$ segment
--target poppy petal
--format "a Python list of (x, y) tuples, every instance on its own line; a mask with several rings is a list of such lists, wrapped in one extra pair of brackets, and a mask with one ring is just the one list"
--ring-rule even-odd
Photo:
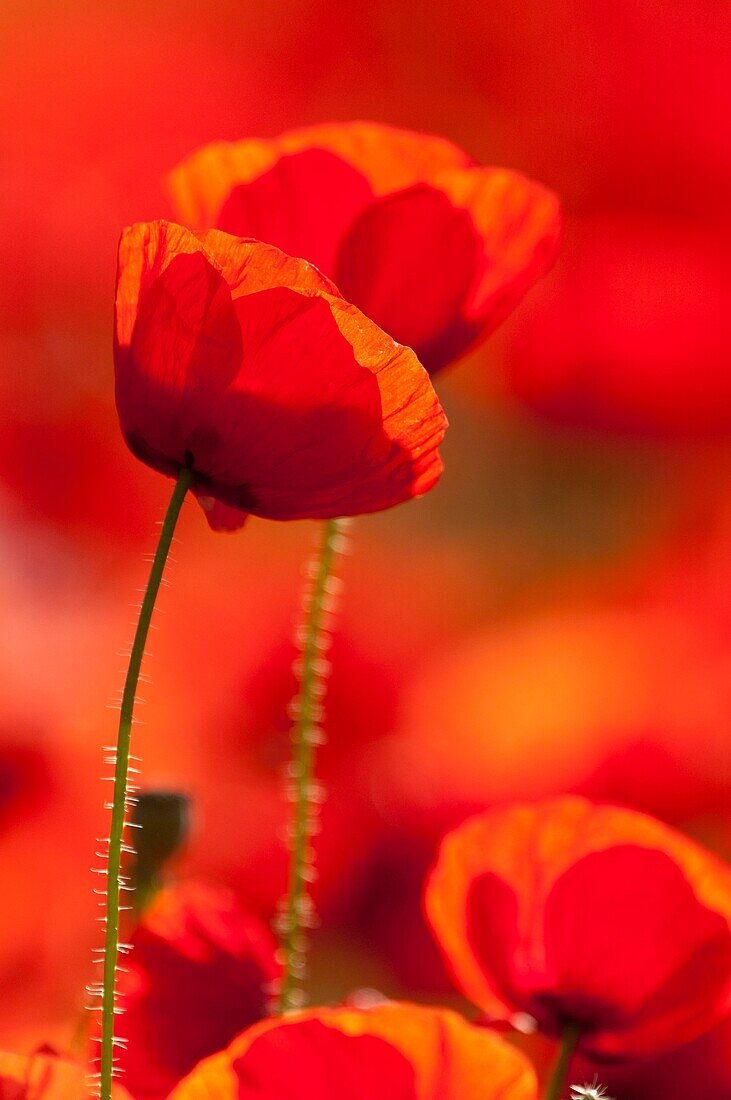
[(237, 238), (214, 229), (195, 232), (170, 222), (161, 220), (148, 223), (136, 223), (124, 229), (119, 242), (117, 290), (115, 308), (115, 339), (122, 346), (129, 345), (135, 327), (139, 305), (145, 293), (176, 258), (190, 254), (203, 254), (208, 263), (221, 275), (233, 295), (256, 292), (270, 286), (284, 285), (321, 290), (334, 295), (339, 294), (333, 283), (310, 264), (287, 255), (275, 247), (256, 241)]
[[(728, 917), (700, 905), (691, 884), (670, 855), (625, 844), (578, 859), (555, 883), (545, 903), (545, 940), (548, 971), (555, 973), (572, 1017), (592, 1024), (615, 1016), (619, 1023), (618, 1054), (630, 1047), (659, 1049), (668, 1044), (665, 1035), (671, 1022), (674, 1046), (698, 1034), (695, 1019), (686, 1033), (684, 1021), (690, 1004), (707, 1003), (711, 1010), (726, 1003), (731, 969), (731, 940)], [(587, 922), (581, 901), (591, 896), (595, 919)], [(607, 1035), (601, 1045), (604, 1053), (612, 1053), (613, 1039)], [(621, 952), (616, 947), (618, 929), (622, 937)]]
[(239, 509), (230, 507), (204, 494), (197, 493), (197, 498), (203, 510), (207, 520), (212, 530), (222, 532), (227, 531), (231, 532), (240, 529), (245, 523), (248, 517), (248, 513)]
[(127, 443), (135, 454), (156, 468), (174, 476), (181, 467), (197, 460), (197, 452), (206, 447), (204, 419), (201, 415), (201, 404), (212, 391), (224, 391), (236, 375), (243, 350), (241, 333), (226, 282), (201, 251), (175, 255), (155, 281), (141, 293), (133, 331), (128, 346), (117, 348), (117, 405)]
[(468, 323), (463, 312), (480, 263), (481, 246), (468, 211), (457, 209), (443, 192), (427, 184), (419, 184), (370, 204), (341, 243), (334, 277), (344, 295), (402, 344), (412, 347), (430, 372), (454, 358), (473, 342), (480, 328)]
[[(368, 185), (369, 196), (379, 196), (434, 177), (448, 169), (468, 167), (473, 162), (469, 155), (447, 140), (436, 136), (408, 131), (373, 122), (355, 121), (325, 124), (289, 131), (272, 140), (247, 139), (237, 142), (222, 142), (211, 144), (197, 151), (170, 174), (167, 185), (174, 207), (183, 222), (203, 229), (220, 225), (221, 212), (234, 188), (252, 183), (271, 170), (280, 158), (296, 158), (304, 152), (326, 153), (353, 169)], [(302, 168), (314, 169), (316, 176), (326, 162), (316, 157), (302, 162), (295, 168), (300, 186), (304, 182)], [(228, 220), (229, 230), (243, 236), (248, 233)], [(300, 202), (299, 194), (291, 194), (288, 201)], [(281, 213), (272, 211), (272, 219), (281, 219)], [(308, 181), (305, 192), (311, 193)]]
[(394, 1100), (409, 1100), (416, 1095), (415, 1072), (408, 1060), (393, 1046), (379, 1037), (365, 1034), (352, 1035), (331, 1027), (317, 1019), (310, 1019), (290, 1029), (270, 1030), (255, 1039), (247, 1051), (234, 1061), (233, 1068), (238, 1078), (238, 1100), (290, 1100), (297, 1100), (303, 1095), (301, 1082), (306, 1082), (306, 1095), (319, 1100), (340, 1100), (344, 1096), (357, 1100), (368, 1100), (375, 1095)]
[(309, 149), (278, 158), (269, 170), (250, 182), (233, 187), (217, 217), (217, 228), (236, 235), (254, 237), (272, 244), (293, 256), (304, 257), (319, 269), (330, 272), (334, 270), (334, 260), (340, 237), (373, 196), (367, 180), (345, 161), (325, 149)]
[(440, 136), (403, 129), (371, 121), (327, 123), (284, 133), (276, 142), (279, 156), (312, 147), (326, 149), (349, 163), (368, 179), (374, 195), (379, 196), (411, 186), (415, 182), (432, 179), (448, 169), (469, 167), (475, 163), (472, 157), (452, 142)]
[(558, 254), (562, 224), (559, 200), (553, 192), (519, 173), (499, 168), (481, 167), (476, 169), (445, 172), (438, 180), (438, 185), (456, 207), (470, 213), (482, 249), (481, 260), (465, 309), (466, 319), (480, 326), (482, 337), (493, 331), (517, 305), (534, 282), (550, 268)]
[(195, 239), (225, 280), (234, 298), (276, 286), (287, 286), (294, 289), (321, 291), (339, 297), (339, 291), (335, 284), (311, 263), (284, 252), (274, 245), (246, 236), (237, 237), (217, 229), (208, 229), (194, 234)]
[[(384, 354), (382, 333), (362, 316), (336, 299), (329, 300), (281, 287), (237, 299), (234, 305), (244, 336), (246, 353), (235, 381), (220, 395), (209, 395), (211, 422), (219, 427), (205, 451), (199, 451), (200, 463), (216, 487), (216, 496), (226, 504), (270, 518), (313, 518), (380, 509), (431, 487), (438, 472), (433, 460), (433, 442), (443, 428), (425, 379), (410, 352), (391, 343), (391, 352)], [(409, 442), (414, 459), (407, 454), (401, 440)]]

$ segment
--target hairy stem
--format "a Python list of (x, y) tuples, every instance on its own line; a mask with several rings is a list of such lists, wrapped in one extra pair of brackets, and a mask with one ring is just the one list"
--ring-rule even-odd
[(126, 820), (129, 756), (134, 706), (141, 665), (154, 608), (181, 508), (192, 479), (192, 470), (183, 467), (176, 482), (161, 530), (141, 608), (132, 647), (122, 698), (115, 759), (115, 769), (107, 865), (106, 931), (105, 935), (101, 1015), (100, 1100), (110, 1100), (114, 1065), (115, 982), (119, 950), (120, 892), (124, 883), (121, 874), (122, 843)]
[(544, 1100), (562, 1100), (567, 1077), (570, 1065), (580, 1034), (579, 1028), (575, 1024), (570, 1024), (565, 1027), (556, 1061), (546, 1089)]
[(312, 877), (312, 859), (310, 843), (319, 796), (314, 777), (315, 748), (323, 739), (319, 724), (324, 690), (324, 621), (332, 602), (330, 581), (333, 565), (343, 540), (344, 520), (329, 520), (323, 524), (321, 542), (311, 570), (311, 587), (305, 597), (306, 615), (302, 637), (299, 691), (294, 705), (293, 754), (288, 779), (294, 803), (291, 831), (291, 853), (288, 890), (278, 922), (284, 969), (279, 994), (278, 1011), (283, 1012), (301, 1006), (306, 947), (306, 929), (312, 925), (314, 916), (306, 884)]

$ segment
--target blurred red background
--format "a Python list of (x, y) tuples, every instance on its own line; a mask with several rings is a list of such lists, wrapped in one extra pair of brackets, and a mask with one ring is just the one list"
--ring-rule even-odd
[[(513, 8), (474, 0), (324, 5), (312, 1), (101, 4), (5, 1), (0, 19), (0, 152), (3, 184), (0, 210), (0, 602), (0, 874), (6, 900), (0, 912), (0, 1041), (24, 1049), (45, 1038), (68, 1043), (79, 1013), (94, 933), (90, 867), (103, 824), (100, 745), (114, 740), (114, 712), (104, 708), (118, 689), (139, 585), (169, 487), (127, 453), (117, 427), (112, 388), (111, 319), (116, 240), (124, 223), (169, 214), (162, 185), (166, 172), (201, 143), (261, 135), (324, 120), (364, 117), (449, 136), (483, 162), (519, 169), (558, 191), (566, 207), (566, 237), (562, 259), (491, 341), (438, 381), (450, 421), (443, 482), (426, 500), (355, 525), (330, 686), (330, 742), (321, 752), (321, 771), (333, 792), (323, 814), (314, 984), (323, 998), (365, 983), (395, 994), (452, 996), (419, 915), (420, 881), (441, 832), (473, 809), (508, 799), (574, 789), (637, 805), (690, 830), (719, 852), (731, 851), (728, 691), (731, 645), (728, 328), (723, 323), (730, 282), (722, 238), (729, 228), (728, 11), (722, 0), (620, 0), (611, 7), (573, 0), (529, 0)], [(286, 757), (291, 628), (313, 525), (250, 522), (240, 535), (213, 537), (195, 508), (188, 507), (158, 624), (137, 745), (147, 784), (188, 790), (195, 802), (189, 870), (230, 885), (268, 917), (284, 888), (279, 766)]]

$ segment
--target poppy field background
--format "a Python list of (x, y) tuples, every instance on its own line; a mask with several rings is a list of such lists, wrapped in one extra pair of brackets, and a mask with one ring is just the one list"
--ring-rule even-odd
[[(6, 1051), (70, 1042), (80, 1014), (94, 933), (93, 838), (103, 833), (101, 744), (112, 744), (126, 642), (169, 486), (130, 455), (118, 430), (112, 386), (111, 321), (116, 244), (122, 225), (172, 215), (163, 180), (186, 156), (212, 140), (264, 137), (325, 120), (368, 119), (447, 136), (484, 164), (520, 170), (558, 193), (564, 212), (564, 241), (558, 262), (489, 341), (438, 376), (438, 392), (451, 424), (442, 448), (446, 473), (432, 494), (406, 507), (357, 520), (339, 575), (344, 583), (327, 697), (327, 741), (317, 769), (330, 794), (323, 808), (310, 988), (316, 1001), (336, 1000), (363, 986), (400, 998), (462, 1006), (420, 912), (423, 880), (443, 833), (475, 812), (514, 801), (574, 792), (646, 811), (731, 857), (731, 600), (728, 430), (731, 426), (727, 260), (722, 241), (729, 228), (728, 15), (722, 2), (529, 0), (513, 9), (471, 1), (323, 5), (309, 0), (94, 5), (6, 2), (0, 15), (0, 146), (3, 182), (0, 206), (0, 603), (4, 627), (0, 644), (0, 1042)], [(286, 759), (302, 566), (316, 535), (316, 524), (249, 521), (241, 534), (212, 539), (197, 508), (187, 503), (153, 641), (136, 740), (145, 787), (185, 791), (191, 798), (192, 834), (176, 870), (224, 888), (268, 921), (287, 883), (281, 769)]]

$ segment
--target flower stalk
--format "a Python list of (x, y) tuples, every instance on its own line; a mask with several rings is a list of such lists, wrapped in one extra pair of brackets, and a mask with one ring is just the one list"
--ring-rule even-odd
[(556, 1061), (546, 1089), (544, 1100), (562, 1100), (566, 1084), (567, 1077), (571, 1061), (573, 1057), (580, 1034), (580, 1030), (575, 1024), (568, 1024), (564, 1030)]
[(186, 466), (180, 472), (164, 519), (141, 606), (123, 691), (116, 748), (114, 755), (115, 772), (106, 868), (106, 900), (105, 935), (101, 997), (101, 1038), (99, 1088), (101, 1100), (110, 1100), (114, 1073), (114, 1018), (119, 1009), (116, 1003), (116, 977), (120, 947), (119, 929), (121, 891), (130, 885), (120, 871), (127, 809), (130, 804), (128, 786), (131, 734), (138, 681), (153, 612), (182, 505), (192, 481), (192, 470)]
[(311, 839), (317, 827), (317, 816), (324, 792), (315, 779), (315, 748), (325, 742), (325, 737), (320, 724), (323, 714), (323, 702), (329, 665), (324, 654), (330, 643), (325, 626), (327, 616), (334, 608), (334, 579), (332, 572), (335, 559), (345, 544), (345, 520), (332, 519), (323, 523), (321, 542), (309, 569), (310, 580), (304, 596), (305, 621), (299, 638), (302, 650), (295, 667), (299, 677), (299, 690), (292, 707), (293, 727), (292, 731), (293, 757), (287, 771), (288, 794), (294, 804), (290, 831), (291, 851), (288, 889), (275, 924), (280, 940), (283, 968), (277, 1005), (279, 1014), (302, 1006), (304, 1000), (303, 987), (308, 930), (315, 922), (314, 906), (308, 892), (308, 883), (314, 880), (315, 874)]

